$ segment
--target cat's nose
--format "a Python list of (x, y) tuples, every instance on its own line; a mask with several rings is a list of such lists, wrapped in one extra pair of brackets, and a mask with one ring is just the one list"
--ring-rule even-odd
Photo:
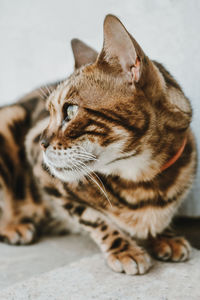
[(43, 150), (46, 150), (47, 149), (49, 145), (49, 141), (43, 138), (40, 143), (41, 146)]

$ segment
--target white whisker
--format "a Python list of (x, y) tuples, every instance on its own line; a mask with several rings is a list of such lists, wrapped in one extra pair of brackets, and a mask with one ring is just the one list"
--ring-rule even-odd
[(46, 84), (45, 87), (46, 88), (48, 92), (48, 97), (51, 93), (51, 92), (48, 86)]
[(78, 155), (81, 155), (90, 157), (94, 159), (97, 159), (96, 156), (89, 153), (78, 152)]
[(85, 155), (81, 154), (77, 154), (76, 156), (77, 160), (79, 158), (85, 158), (85, 159), (97, 161), (97, 159), (96, 158)]
[(89, 176), (92, 181), (97, 185), (103, 194), (106, 198), (111, 207), (112, 207), (112, 205), (109, 198), (108, 198), (107, 194), (97, 181), (94, 179), (90, 173), (88, 173), (87, 176)]
[(38, 91), (39, 97), (41, 97), (44, 101), (45, 97), (45, 96)]
[[(77, 148), (80, 152), (81, 153), (89, 154), (90, 155), (96, 157), (96, 156), (91, 153), (90, 153), (85, 150), (86, 149), (81, 146), (77, 146)], [(80, 149), (84, 150), (81, 152)]]
[(40, 88), (37, 92), (38, 92), (39, 96), (43, 99), (47, 98), (46, 97), (46, 96), (43, 92), (43, 90), (42, 92)]
[(49, 97), (48, 96), (44, 90), (43, 88), (38, 89), (40, 90), (45, 98)]
[[(110, 199), (109, 199), (104, 186), (103, 183), (97, 174), (89, 168), (86, 164), (81, 161), (77, 161), (75, 162), (79, 164), (79, 167), (81, 163), (81, 167), (85, 170), (83, 171), (86, 171), (87, 176), (98, 186), (101, 191), (108, 201), (111, 207), (112, 207), (112, 205)], [(103, 189), (100, 185), (93, 177), (92, 174), (96, 176), (96, 178), (100, 181), (101, 185), (102, 183)]]

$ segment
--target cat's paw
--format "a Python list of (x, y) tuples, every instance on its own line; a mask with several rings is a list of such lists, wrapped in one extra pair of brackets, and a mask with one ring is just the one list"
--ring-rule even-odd
[(126, 250), (121, 252), (117, 252), (108, 254), (107, 258), (107, 262), (111, 269), (116, 272), (124, 272), (129, 275), (143, 274), (147, 272), (150, 268), (152, 266), (152, 262), (151, 258), (147, 252), (141, 248), (132, 246), (131, 246)]
[(34, 242), (36, 236), (36, 232), (35, 227), (32, 223), (28, 223), (24, 224), (10, 224), (1, 228), (0, 229), (0, 241), (10, 244), (15, 245), (23, 245), (30, 244)]
[(190, 256), (191, 248), (190, 244), (189, 243), (185, 238), (181, 237), (170, 237), (172, 238), (166, 237), (158, 237), (160, 238), (154, 240), (152, 244), (152, 248), (154, 256), (158, 259), (161, 260), (165, 261), (182, 262), (188, 260)]

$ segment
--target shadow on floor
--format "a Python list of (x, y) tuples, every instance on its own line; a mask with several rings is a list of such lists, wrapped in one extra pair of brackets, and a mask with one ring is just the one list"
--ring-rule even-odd
[(173, 222), (172, 228), (173, 227), (176, 231), (176, 232), (186, 237), (190, 242), (192, 246), (198, 249), (200, 249), (200, 218), (198, 217), (176, 217)]

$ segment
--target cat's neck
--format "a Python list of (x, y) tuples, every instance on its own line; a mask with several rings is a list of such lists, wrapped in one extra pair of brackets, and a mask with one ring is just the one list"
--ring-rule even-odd
[(108, 165), (99, 170), (106, 175), (110, 175), (119, 176), (124, 179), (133, 181), (137, 182), (138, 181), (146, 181), (150, 180), (154, 177), (157, 172), (158, 168), (159, 170), (159, 165), (156, 161), (152, 161), (151, 157), (152, 155), (150, 150), (146, 150), (142, 153), (122, 160), (117, 160), (112, 163)]
[[(126, 180), (130, 180), (135, 182), (148, 181), (152, 180), (160, 173), (164, 172), (168, 168), (172, 166), (180, 157), (184, 151), (187, 141), (187, 137), (186, 135), (181, 144), (178, 149), (179, 150), (174, 150), (174, 155), (167, 157), (166, 153), (161, 153), (154, 157), (151, 150), (149, 149), (144, 150), (142, 153), (131, 156), (121, 160), (116, 160), (112, 163), (107, 166), (102, 168), (101, 172), (107, 175), (111, 175), (118, 176)], [(174, 148), (177, 149), (177, 147)]]

